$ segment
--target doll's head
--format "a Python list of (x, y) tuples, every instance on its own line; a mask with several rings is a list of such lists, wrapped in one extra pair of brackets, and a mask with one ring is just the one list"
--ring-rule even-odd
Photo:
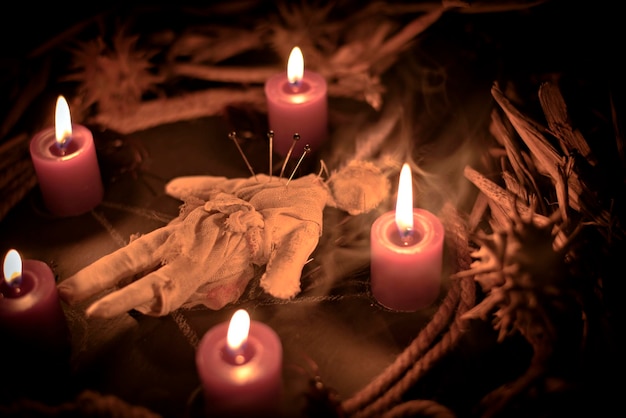
[(328, 205), (345, 211), (352, 215), (356, 215), (366, 213), (376, 208), (381, 202), (387, 198), (390, 190), (389, 180), (376, 165), (370, 162), (353, 160), (345, 166), (332, 173), (327, 183), (331, 192), (329, 199)]

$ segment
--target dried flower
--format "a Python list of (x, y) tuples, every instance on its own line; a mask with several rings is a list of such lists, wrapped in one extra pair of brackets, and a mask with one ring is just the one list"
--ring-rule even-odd
[(80, 100), (79, 106), (83, 111), (93, 105), (97, 106), (97, 111), (116, 114), (123, 114), (135, 108), (144, 98), (147, 93), (156, 91), (159, 83), (163, 81), (164, 77), (156, 72), (155, 67), (151, 61), (156, 52), (137, 47), (139, 36), (128, 35), (125, 30), (116, 30), (109, 45), (102, 36), (88, 41), (78, 42), (75, 47), (71, 49), (72, 56), (71, 73), (63, 79), (79, 82), (78, 93)]

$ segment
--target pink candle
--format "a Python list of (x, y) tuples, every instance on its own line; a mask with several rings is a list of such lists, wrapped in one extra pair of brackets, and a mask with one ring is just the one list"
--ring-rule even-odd
[(412, 184), (410, 168), (406, 163), (401, 172), (396, 210), (381, 215), (373, 224), (371, 230), (371, 286), (372, 294), (380, 304), (390, 309), (400, 311), (414, 311), (427, 307), (436, 300), (440, 292), (444, 235), (443, 225), (437, 217), (425, 210), (412, 207)]
[[(0, 329), (2, 330), (4, 351), (8, 340), (14, 345), (31, 351), (36, 350), (51, 356), (56, 355), (69, 347), (69, 331), (59, 298), (53, 273), (46, 263), (36, 260), (22, 260), (17, 251), (10, 249), (5, 258), (3, 279), (0, 285)], [(17, 352), (13, 354), (18, 356), (22, 353)]]
[(55, 127), (42, 130), (33, 137), (30, 143), (30, 152), (45, 205), (52, 214), (63, 217), (80, 215), (92, 209), (102, 201), (104, 192), (92, 133), (84, 126), (71, 123), (69, 108), (64, 98), (60, 96), (57, 102)]
[(302, 53), (298, 47), (294, 47), (289, 58), (287, 72), (274, 75), (268, 79), (265, 85), (265, 92), (268, 109), (269, 129), (274, 132), (273, 148), (283, 156), (287, 155), (293, 143), (294, 134), (299, 134), (300, 140), (296, 142), (293, 151), (297, 155), (301, 154), (305, 145), (309, 144), (312, 151), (316, 152), (326, 139), (328, 134), (327, 85), (325, 80), (320, 74), (310, 71), (305, 71)]
[(250, 320), (246, 310), (239, 310), (233, 316), (230, 322), (221, 323), (210, 330), (203, 336), (196, 352), (196, 365), (203, 388), (205, 407), (210, 416), (240, 417), (275, 416), (280, 407), (280, 399), (282, 395), (282, 347), (279, 337), (270, 327), (262, 323)]

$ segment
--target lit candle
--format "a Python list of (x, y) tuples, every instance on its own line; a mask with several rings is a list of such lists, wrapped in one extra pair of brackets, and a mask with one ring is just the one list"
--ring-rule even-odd
[(400, 311), (414, 311), (427, 307), (436, 300), (440, 292), (444, 235), (444, 228), (439, 219), (427, 210), (413, 207), (411, 170), (408, 164), (404, 164), (400, 176), (396, 209), (380, 216), (373, 224), (371, 230), (371, 290), (373, 295), (380, 304), (390, 309)]
[(59, 216), (77, 216), (89, 211), (98, 205), (102, 200), (104, 192), (92, 133), (85, 126), (72, 124), (69, 107), (63, 96), (59, 96), (56, 106), (55, 127), (42, 130), (33, 137), (30, 143), (30, 152), (44, 202), (48, 210), (53, 214)]
[(196, 353), (196, 365), (203, 388), (205, 407), (210, 416), (244, 417), (267, 416), (275, 416), (280, 407), (280, 399), (282, 395), (282, 347), (279, 337), (268, 325), (255, 321), (251, 321), (246, 310), (237, 310), (230, 321), (219, 324), (210, 330), (202, 337)]
[(273, 147), (281, 156), (286, 156), (294, 143), (294, 134), (299, 134), (300, 140), (296, 142), (292, 151), (297, 155), (301, 154), (306, 144), (310, 145), (312, 151), (316, 152), (326, 139), (328, 134), (327, 85), (326, 81), (320, 74), (304, 69), (304, 60), (300, 48), (296, 46), (292, 50), (288, 61), (287, 72), (277, 74), (269, 78), (264, 86), (268, 109), (269, 129), (274, 132)]
[[(33, 351), (37, 350), (47, 357), (60, 354), (69, 347), (69, 331), (64, 313), (61, 306), (53, 273), (49, 266), (42, 261), (34, 260), (23, 260), (17, 251), (13, 249), (6, 253), (3, 268), (3, 279), (0, 285), (0, 327), (3, 337), (3, 353), (8, 342), (22, 350)], [(16, 352), (12, 354), (19, 356), (21, 352)]]

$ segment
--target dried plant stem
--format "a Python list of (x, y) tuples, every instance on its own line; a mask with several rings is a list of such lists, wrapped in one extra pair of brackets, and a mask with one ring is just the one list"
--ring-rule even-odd
[(19, 176), (15, 177), (11, 187), (7, 188), (2, 191), (2, 197), (0, 205), (0, 220), (4, 218), (9, 211), (18, 203), (22, 200), (27, 193), (37, 184), (37, 179), (33, 170), (32, 167), (21, 172)]
[[(555, 188), (561, 214), (564, 220), (568, 219), (567, 211), (570, 207), (575, 211), (586, 215), (600, 225), (609, 225), (611, 221), (610, 215), (604, 208), (585, 208), (581, 202), (583, 194), (589, 197), (588, 201), (593, 201), (592, 194), (584, 183), (580, 180), (576, 171), (572, 169), (571, 162), (566, 157), (562, 157), (543, 135), (542, 130), (535, 122), (521, 113), (503, 93), (496, 83), (492, 88), (492, 95), (505, 113), (522, 140), (530, 150), (532, 159), (538, 171), (550, 178)], [(543, 105), (549, 108), (553, 102), (561, 106), (556, 100), (545, 100), (548, 90), (544, 90), (544, 98)], [(543, 109), (553, 118), (557, 112), (551, 109)]]
[(123, 115), (108, 113), (100, 113), (90, 121), (123, 134), (127, 134), (155, 127), (164, 124), (204, 117), (217, 115), (228, 105), (234, 103), (249, 103), (261, 108), (265, 106), (264, 92), (261, 88), (238, 89), (224, 88), (219, 88), (190, 93), (175, 97), (158, 99), (140, 103), (135, 111)]
[(491, 115), (491, 121), (490, 130), (495, 139), (504, 147), (508, 161), (522, 186), (528, 182), (530, 185), (530, 190), (527, 190), (527, 194), (541, 196), (540, 190), (533, 175), (528, 168), (526, 162), (528, 156), (523, 152), (506, 127), (501, 114), (494, 110)]
[(2, 144), (0, 146), (0, 171), (4, 170), (8, 168), (28, 156), (28, 134), (23, 133), (7, 140)]
[(394, 62), (385, 58), (391, 55), (396, 55), (401, 50), (407, 47), (414, 38), (423, 32), (440, 18), (444, 11), (444, 7), (439, 7), (420, 16), (410, 22), (397, 34), (385, 42), (373, 57), (371, 65), (375, 66), (377, 62), (388, 62), (383, 68), (377, 68), (376, 73), (380, 74), (386, 70)]
[(621, 165), (622, 172), (626, 171), (626, 153), (624, 148), (624, 144), (626, 143), (617, 113), (615, 107), (613, 95), (611, 95), (611, 113), (612, 125), (616, 136), (615, 140), (615, 144), (618, 155)]
[(482, 219), (484, 219), (484, 215), (486, 211), (489, 206), (489, 200), (487, 196), (483, 193), (479, 193), (475, 201), (468, 218), (468, 228), (473, 231), (477, 229)]
[(175, 42), (168, 54), (172, 60), (177, 56), (191, 56), (194, 63), (217, 63), (247, 52), (258, 49), (263, 48), (263, 38), (257, 33), (255, 29), (242, 29), (235, 27), (229, 27), (217, 25), (210, 25), (198, 31), (194, 30), (183, 33)]
[(27, 171), (31, 173), (33, 172), (33, 168), (32, 163), (29, 159), (23, 159), (20, 161), (18, 161), (6, 169), (0, 172), (0, 190), (4, 190), (10, 187), (14, 184), (15, 180), (20, 178)]
[[(522, 203), (514, 194), (498, 185), (474, 169), (467, 165), (464, 170), (465, 177), (470, 181), (490, 199), (503, 209), (507, 213), (512, 214), (512, 211), (516, 210), (523, 216), (528, 217), (531, 212), (530, 208)], [(535, 213), (533, 219), (541, 225), (544, 225), (548, 223), (548, 218), (542, 215)], [(517, 209), (516, 209), (511, 205), (514, 201)]]
[(281, 70), (275, 67), (244, 67), (222, 66), (215, 66), (184, 63), (186, 64), (177, 64), (172, 67), (172, 73), (173, 75), (190, 77), (209, 81), (247, 84), (263, 84), (271, 76), (281, 71)]
[[(568, 173), (567, 179), (563, 179), (562, 171), (558, 167), (564, 164), (563, 158), (551, 144), (544, 137), (539, 126), (533, 121), (517, 110), (496, 84), (492, 89), (492, 94), (494, 98), (503, 110), (521, 138), (531, 151), (533, 159), (540, 173), (549, 177), (554, 184), (559, 202), (559, 206), (563, 212), (570, 206), (577, 212), (581, 210), (579, 199), (582, 189), (580, 182), (575, 172)], [(566, 194), (562, 193), (566, 190)]]
[[(510, 219), (514, 217), (516, 212), (526, 220), (532, 215), (533, 222), (540, 226), (544, 226), (550, 223), (550, 218), (532, 211), (531, 208), (523, 204), (514, 194), (507, 190), (502, 188), (469, 166), (466, 166), (464, 170), (465, 177), (470, 181), (489, 198), (489, 205), (492, 210), (492, 215), (494, 216), (499, 228), (501, 228), (510, 223)], [(557, 247), (561, 247), (568, 240), (562, 231), (559, 231), (554, 241)], [(512, 205), (515, 201), (515, 206)]]
[(473, 1), (451, 0), (443, 0), (443, 5), (457, 6), (460, 12), (467, 13), (493, 13), (506, 12), (520, 10), (527, 10), (532, 7), (540, 5), (550, 0), (522, 1), (518, 1), (514, 0), (493, 2), (494, 1), (477, 2)]

